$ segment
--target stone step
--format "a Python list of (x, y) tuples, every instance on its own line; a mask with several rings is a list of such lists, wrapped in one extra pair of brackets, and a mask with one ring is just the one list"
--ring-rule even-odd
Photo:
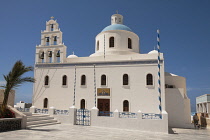
[(27, 122), (37, 121), (46, 120), (51, 120), (55, 118), (49, 116), (45, 116), (43, 117), (27, 117)]
[(32, 116), (32, 113), (30, 112), (21, 112), (24, 114), (28, 117), (28, 116)]
[(49, 117), (51, 115), (47, 114), (32, 114), (32, 116), (27, 116), (27, 118), (31, 118), (42, 117)]
[(25, 127), (28, 129), (36, 127), (46, 126), (49, 125), (53, 125), (60, 124), (60, 122), (55, 122), (51, 123), (47, 123), (41, 124), (32, 125)]
[(51, 120), (41, 120), (35, 121), (27, 122), (27, 126), (34, 125), (42, 124), (51, 123), (57, 122), (57, 120), (53, 119), (49, 119)]

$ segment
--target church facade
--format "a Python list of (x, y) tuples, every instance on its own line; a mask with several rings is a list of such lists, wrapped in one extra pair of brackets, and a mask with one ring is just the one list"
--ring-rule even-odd
[(186, 127), (190, 122), (190, 102), (187, 96), (186, 89), (186, 83), (185, 78), (165, 72), (164, 67), (164, 59), (163, 54), (155, 50), (150, 51), (148, 54), (141, 54), (140, 52), (139, 37), (128, 27), (123, 24), (123, 16), (119, 14), (115, 14), (111, 16), (111, 24), (103, 29), (95, 38), (95, 52), (88, 57), (79, 57), (73, 54), (66, 57), (66, 51), (67, 47), (62, 43), (62, 33), (56, 20), (52, 19), (46, 22), (46, 30), (41, 32), (41, 44), (36, 47), (36, 56), (34, 74), (36, 81), (34, 85), (33, 98), (33, 106), (40, 109), (54, 107), (57, 109), (67, 109), (72, 106), (83, 109), (87, 109), (89, 110), (94, 107), (98, 108), (100, 112), (106, 111), (109, 112), (113, 112), (117, 110), (120, 112), (136, 112), (160, 114), (164, 111), (168, 112), (169, 125), (176, 127)]

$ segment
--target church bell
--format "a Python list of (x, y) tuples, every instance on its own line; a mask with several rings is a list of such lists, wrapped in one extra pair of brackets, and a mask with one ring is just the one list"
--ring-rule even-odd
[(44, 52), (42, 52), (39, 57), (41, 58), (39, 59), (44, 59)]
[(49, 38), (48, 36), (46, 42), (49, 42)]
[(56, 55), (56, 57), (60, 57), (60, 51), (58, 51)]
[(52, 51), (49, 51), (48, 57), (52, 57)]
[(54, 39), (54, 41), (57, 41), (57, 36), (55, 36)]

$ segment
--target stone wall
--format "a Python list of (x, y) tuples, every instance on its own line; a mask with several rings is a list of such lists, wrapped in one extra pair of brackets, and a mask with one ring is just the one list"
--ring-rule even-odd
[[(8, 105), (13, 106), (14, 106), (15, 96), (15, 92), (13, 89), (10, 93), (8, 100)], [(4, 96), (4, 89), (0, 89), (0, 104), (4, 103), (3, 102)]]

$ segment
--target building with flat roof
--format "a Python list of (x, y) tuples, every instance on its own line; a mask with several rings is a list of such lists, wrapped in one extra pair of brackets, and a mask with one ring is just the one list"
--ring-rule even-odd
[[(62, 33), (56, 20), (52, 19), (46, 22), (46, 30), (41, 32), (41, 44), (36, 47), (36, 56), (34, 74), (36, 81), (34, 84), (33, 99), (33, 106), (40, 109), (53, 107), (57, 109), (67, 109), (72, 106), (76, 107), (78, 109), (86, 109), (90, 110), (94, 107), (99, 109), (99, 116), (107, 115), (103, 112), (112, 112), (116, 111), (123, 112), (143, 112), (143, 117), (150, 117), (151, 121), (147, 122), (152, 125), (152, 119), (165, 119), (165, 121), (161, 121), (163, 127), (168, 128), (168, 125), (174, 127), (187, 127), (190, 123), (190, 101), (187, 95), (185, 78), (170, 73), (166, 73), (164, 69), (164, 55), (158, 50), (153, 50), (145, 54), (140, 53), (140, 39), (138, 35), (133, 32), (130, 28), (123, 24), (123, 16), (119, 14), (115, 14), (111, 16), (111, 24), (103, 29), (95, 38), (95, 52), (88, 57), (79, 57), (74, 54), (72, 54), (66, 57), (66, 51), (67, 47), (62, 43)], [(162, 118), (163, 111), (167, 118)], [(159, 42), (159, 31), (158, 33), (158, 44)]]
[(206, 94), (202, 95), (198, 97), (196, 97), (196, 112), (201, 113), (210, 113), (210, 94)]

